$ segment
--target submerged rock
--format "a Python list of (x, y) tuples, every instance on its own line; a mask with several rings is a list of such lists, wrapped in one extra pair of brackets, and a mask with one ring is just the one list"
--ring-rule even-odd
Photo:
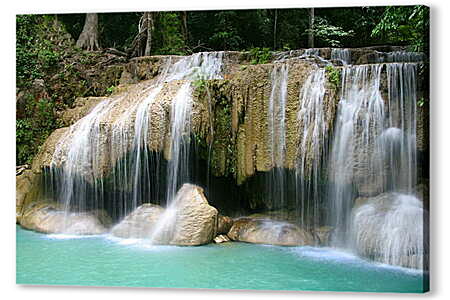
[(310, 233), (300, 228), (299, 226), (284, 222), (274, 221), (262, 219), (241, 218), (234, 221), (234, 223), (228, 234), (231, 240), (253, 243), (289, 246), (314, 245), (314, 239)]
[(423, 209), (422, 203), (419, 199), (412, 195), (396, 193), (384, 193), (375, 197), (367, 198), (363, 198), (358, 201), (352, 212), (351, 235), (353, 245), (359, 255), (378, 261), (389, 264), (421, 269), (427, 267), (428, 238), (424, 236), (424, 232), (428, 232), (427, 228), (428, 222), (428, 212)]
[(70, 212), (65, 212), (61, 206), (55, 203), (48, 203), (43, 202), (39, 203), (34, 203), (26, 208), (20, 220), (20, 225), (27, 229), (45, 233), (59, 233), (81, 235), (92, 235), (105, 233), (111, 221), (105, 212), (100, 213), (92, 212), (84, 212), (80, 213)]
[(210, 243), (217, 234), (218, 213), (216, 209), (209, 205), (202, 188), (191, 184), (184, 184), (177, 193), (176, 197), (167, 209), (161, 207), (153, 204), (144, 204), (136, 209), (121, 222), (112, 229), (112, 234), (119, 237), (126, 238), (145, 238), (149, 239), (156, 244), (167, 244), (187, 246), (192, 246)]
[(229, 242), (230, 240), (230, 238), (226, 235), (221, 234), (221, 235), (216, 236), (213, 241), (215, 242), (213, 243), (220, 243)]

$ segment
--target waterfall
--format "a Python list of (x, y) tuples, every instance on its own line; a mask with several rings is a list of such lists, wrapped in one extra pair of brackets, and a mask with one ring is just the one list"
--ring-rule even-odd
[[(420, 200), (414, 194), (414, 189), (417, 182), (416, 127), (416, 81), (417, 65), (413, 63), (389, 63), (381, 64), (343, 67), (342, 88), (329, 166), (329, 180), (330, 222), (335, 228), (332, 244), (335, 246), (349, 248), (364, 256), (386, 263), (418, 268), (422, 268), (424, 264), (424, 237), (427, 215)], [(385, 68), (387, 87), (381, 87), (381, 72)], [(381, 93), (387, 88), (387, 95)]]
[[(94, 209), (102, 208), (102, 193), (94, 193), (91, 195), (89, 190), (82, 177), (92, 177), (93, 173), (89, 171), (87, 164), (79, 164), (80, 161), (86, 162), (94, 167), (100, 164), (98, 155), (101, 150), (101, 140), (95, 138), (101, 132), (100, 121), (103, 115), (107, 113), (109, 108), (107, 99), (97, 105), (88, 115), (74, 125), (71, 129), (69, 135), (65, 136), (57, 146), (53, 157), (60, 156), (62, 151), (67, 151), (65, 163), (66, 167), (62, 170), (54, 169), (50, 170), (52, 181), (55, 177), (60, 180), (52, 186), (59, 186), (56, 196), (58, 200), (63, 206), (64, 212), (66, 217), (62, 229), (66, 229), (67, 222), (66, 220), (72, 206), (76, 206), (77, 210), (82, 211), (87, 210), (87, 205), (86, 201), (77, 201), (73, 198), (86, 199), (91, 196), (95, 204)], [(94, 190), (102, 190), (103, 186), (102, 181), (93, 181)], [(66, 141), (71, 137), (70, 147), (66, 147)]]
[(271, 82), (272, 88), (268, 104), (268, 125), (269, 141), (271, 157), (271, 163), (274, 168), (268, 178), (267, 184), (268, 192), (267, 196), (272, 204), (272, 208), (276, 208), (283, 207), (286, 203), (285, 185), (286, 178), (284, 169), (285, 165), (286, 140), (286, 110), (287, 94), (288, 72), (289, 72), (287, 64), (276, 64), (271, 73)]
[[(388, 153), (389, 165), (392, 172), (388, 180), (393, 183), (392, 189), (397, 190), (405, 190), (410, 194), (417, 181), (417, 164), (416, 141), (416, 118), (417, 96), (416, 92), (417, 88), (417, 65), (413, 63), (394, 63), (392, 64), (387, 64), (387, 71), (389, 95), (389, 128), (396, 128), (398, 133), (395, 140), (387, 146), (385, 153)], [(398, 156), (396, 152), (399, 151)]]
[(309, 225), (305, 221), (308, 217), (312, 218), (313, 227), (318, 226), (320, 214), (319, 212), (320, 194), (320, 189), (319, 184), (321, 175), (323, 155), (325, 151), (326, 139), (328, 130), (327, 121), (325, 117), (324, 105), (325, 87), (325, 69), (316, 69), (308, 77), (300, 91), (300, 106), (297, 117), (299, 122), (300, 134), (299, 150), (298, 148), (299, 157), (295, 172), (298, 192), (297, 199), (302, 202), (296, 205), (301, 211), (301, 222), (303, 226)]
[(335, 227), (334, 244), (341, 246), (345, 245), (347, 241), (346, 233), (348, 232), (350, 213), (354, 196), (353, 185), (355, 178), (370, 174), (370, 167), (367, 163), (369, 159), (369, 149), (373, 147), (376, 137), (382, 132), (384, 115), (384, 102), (379, 91), (382, 65), (361, 65), (342, 68), (342, 79), (341, 96), (337, 112), (334, 136), (330, 158), (330, 186), (329, 195), (331, 215), (331, 222)]
[[(188, 154), (190, 127), (190, 115), (192, 103), (190, 80), (222, 78), (223, 61), (223, 52), (212, 52), (210, 53), (197, 53), (190, 56), (173, 59), (169, 57), (161, 68), (159, 76), (148, 84), (141, 84), (142, 88), (138, 90), (133, 90), (120, 96), (108, 98), (95, 106), (91, 112), (70, 127), (69, 134), (60, 140), (54, 152), (50, 169), (46, 176), (46, 180), (51, 182), (51, 192), (56, 201), (62, 204), (67, 215), (70, 211), (81, 212), (89, 210), (104, 209), (106, 202), (111, 205), (113, 217), (119, 219), (143, 203), (151, 201), (153, 196), (164, 184), (166, 188), (166, 203), (170, 203), (180, 185), (189, 180)], [(153, 153), (148, 148), (150, 143), (159, 143), (152, 135), (150, 126), (153, 110), (162, 110), (161, 103), (156, 101), (163, 90), (166, 95), (169, 87), (168, 82), (184, 80), (184, 83), (172, 85), (179, 88), (171, 100), (170, 113), (170, 130), (171, 142), (166, 173), (171, 179), (163, 182), (151, 175), (150, 168), (162, 171), (161, 167), (160, 154)], [(104, 190), (105, 178), (113, 186), (114, 192)], [(106, 178), (106, 166), (114, 168)]]
[(189, 179), (189, 159), (190, 125), (190, 118), (192, 102), (191, 95), (191, 87), (189, 82), (182, 85), (172, 102), (171, 111), (171, 135), (170, 158), (168, 166), (168, 177), (170, 180), (167, 191), (167, 203), (169, 203), (174, 197), (180, 185)]
[(305, 49), (303, 54), (302, 55), (303, 57), (314, 56), (320, 56), (320, 49), (316, 48), (307, 48), (309, 49)]
[(401, 62), (422, 62), (425, 58), (425, 54), (420, 52), (400, 51), (393, 51), (391, 52), (386, 52), (388, 53), (380, 52), (376, 52), (375, 62), (378, 63)]
[(338, 60), (342, 62), (344, 66), (351, 63), (351, 55), (349, 49), (335, 48), (333, 48), (331, 52), (331, 60)]

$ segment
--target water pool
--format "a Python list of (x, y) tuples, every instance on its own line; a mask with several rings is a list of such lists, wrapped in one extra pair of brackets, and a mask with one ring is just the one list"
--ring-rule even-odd
[(25, 230), (17, 225), (16, 230), (16, 283), (22, 284), (148, 287), (182, 288), (241, 289), (336, 291), (399, 292), (420, 292), (427, 290), (428, 284), (427, 276), (420, 271), (378, 264), (366, 261), (350, 254), (327, 248), (301, 247), (283, 247), (236, 243), (213, 244), (197, 247), (151, 246), (137, 240), (122, 240), (107, 236), (75, 237), (56, 235), (47, 235)]

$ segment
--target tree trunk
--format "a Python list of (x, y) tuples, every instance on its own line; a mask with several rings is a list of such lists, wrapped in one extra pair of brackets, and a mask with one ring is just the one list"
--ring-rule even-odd
[(138, 33), (134, 39), (130, 48), (129, 51), (132, 57), (147, 56), (151, 55), (153, 37), (154, 25), (155, 13), (151, 12), (145, 12), (140, 19), (138, 26)]
[(274, 14), (275, 14), (274, 19), (274, 29), (273, 46), (273, 50), (276, 50), (276, 46), (277, 42), (276, 44), (277, 30), (277, 23), (278, 13), (276, 8)]
[(185, 42), (185, 45), (189, 44), (188, 43), (189, 36), (188, 35), (187, 17), (187, 11), (181, 11), (180, 13), (182, 28), (182, 32), (183, 38)]
[(308, 42), (308, 47), (310, 48), (314, 48), (314, 19), (315, 17), (314, 8), (310, 8), (309, 11), (309, 23)]
[(87, 13), (83, 30), (78, 39), (76, 43), (77, 47), (90, 51), (99, 50), (98, 35), (98, 13)]
[(154, 24), (153, 13), (151, 12), (148, 12), (144, 13), (144, 18), (146, 21), (147, 36), (146, 40), (146, 44), (144, 54), (146, 56), (150, 56), (152, 44), (152, 33), (154, 29)]

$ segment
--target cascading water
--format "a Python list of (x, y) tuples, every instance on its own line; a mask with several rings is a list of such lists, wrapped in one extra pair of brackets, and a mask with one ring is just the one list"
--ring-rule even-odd
[(286, 195), (284, 190), (286, 177), (284, 169), (286, 146), (286, 110), (287, 94), (288, 72), (289, 72), (287, 64), (276, 64), (273, 69), (271, 75), (272, 88), (268, 106), (268, 127), (270, 148), (272, 164), (274, 168), (271, 172), (271, 176), (269, 176), (267, 184), (268, 190), (268, 195), (272, 204), (273, 208), (283, 207), (286, 203)]
[(172, 102), (171, 111), (171, 135), (170, 158), (167, 169), (168, 178), (170, 179), (167, 185), (166, 201), (167, 205), (167, 209), (160, 218), (157, 223), (151, 234), (150, 242), (159, 241), (169, 239), (165, 242), (170, 242), (171, 230), (170, 225), (175, 223), (176, 214), (175, 201), (172, 201), (175, 197), (177, 190), (181, 184), (189, 181), (189, 155), (190, 123), (190, 116), (192, 103), (191, 94), (191, 87), (189, 82), (182, 85)]
[(409, 194), (391, 193), (387, 193), (370, 199), (367, 203), (356, 208), (353, 213), (353, 225), (351, 229), (352, 241), (352, 247), (356, 249), (360, 255), (388, 264), (397, 265), (420, 269), (427, 269), (427, 264), (426, 249), (428, 249), (427, 241), (424, 237), (423, 233), (426, 229), (428, 221), (428, 215), (424, 213), (422, 202), (416, 197)]
[(326, 80), (324, 69), (317, 69), (312, 72), (307, 79), (300, 92), (300, 108), (297, 116), (300, 126), (300, 140), (298, 152), (299, 156), (296, 168), (297, 195), (297, 199), (302, 203), (297, 205), (301, 211), (301, 222), (304, 227), (310, 225), (305, 222), (309, 216), (312, 220), (313, 227), (318, 226), (320, 217), (319, 209), (320, 197), (320, 189), (318, 185), (321, 177), (323, 156), (326, 149), (324, 149), (326, 142), (325, 142), (328, 130), (324, 109), (325, 84)]
[(342, 62), (344, 66), (351, 63), (351, 57), (350, 50), (348, 49), (337, 48), (333, 48), (331, 52), (331, 60), (338, 60)]
[(331, 216), (331, 222), (335, 227), (335, 235), (332, 243), (338, 246), (344, 246), (347, 242), (346, 234), (349, 230), (350, 213), (355, 195), (353, 189), (353, 182), (358, 175), (354, 173), (368, 171), (370, 167), (367, 163), (369, 159), (368, 154), (369, 149), (373, 147), (376, 138), (382, 130), (384, 115), (384, 103), (380, 91), (380, 77), (382, 65), (363, 65), (342, 68), (342, 86), (341, 97), (338, 108), (334, 136), (330, 158), (330, 179), (331, 184), (329, 193)]
[[(389, 111), (388, 130), (394, 128), (398, 133), (385, 148), (389, 148), (384, 151), (388, 155), (391, 174), (387, 180), (393, 184), (392, 189), (397, 191), (405, 189), (407, 193), (411, 193), (417, 181), (417, 164), (416, 141), (416, 127), (417, 88), (416, 84), (417, 80), (417, 64), (411, 63), (394, 63), (392, 64), (387, 64), (387, 70), (389, 97)], [(396, 155), (396, 151), (399, 151), (399, 155)], [(401, 133), (397, 131), (400, 129)]]
[[(169, 58), (156, 81), (138, 91), (131, 92), (131, 94), (102, 101), (87, 115), (71, 126), (69, 135), (62, 139), (55, 150), (49, 175), (51, 181), (53, 197), (64, 206), (64, 210), (68, 215), (70, 211), (80, 212), (104, 208), (106, 196), (112, 207), (113, 218), (120, 219), (141, 204), (149, 201), (153, 189), (159, 190), (162, 184), (166, 184), (166, 203), (170, 203), (178, 187), (189, 179), (188, 154), (190, 128), (191, 88), (189, 80), (221, 78), (223, 52), (197, 53), (191, 56), (181, 58), (175, 63)], [(166, 172), (171, 180), (164, 183), (157, 178), (151, 177), (149, 168), (162, 168), (158, 157), (153, 161), (154, 154), (150, 153), (148, 146), (153, 140), (149, 126), (152, 110), (161, 109), (160, 104), (154, 100), (163, 90), (168, 88), (167, 83), (178, 80), (187, 81), (180, 85), (172, 101), (170, 119), (171, 147)], [(104, 189), (105, 165), (114, 166), (113, 172), (107, 178), (114, 187), (114, 194), (107, 194)], [(133, 101), (123, 109), (122, 101)], [(109, 125), (104, 123), (106, 119), (114, 121)]]
[(375, 62), (379, 63), (400, 62), (421, 62), (425, 59), (425, 54), (420, 52), (400, 51), (394, 51), (390, 52), (386, 52), (388, 53), (380, 52), (376, 52), (376, 58)]
[[(410, 63), (382, 64), (344, 67), (342, 71), (342, 94), (339, 105), (330, 162), (330, 178), (331, 183), (329, 193), (331, 216), (331, 222), (335, 227), (333, 246), (351, 248), (359, 254), (386, 263), (418, 268), (426, 268), (423, 236), (427, 222), (427, 212), (423, 210), (422, 202), (412, 193), (417, 182), (416, 169), (416, 71), (417, 65)], [(381, 71), (385, 67), (388, 93), (386, 101), (382, 98)]]
[[(108, 114), (109, 102), (105, 100), (100, 103), (84, 118), (72, 126), (70, 132), (57, 146), (55, 150), (54, 157), (60, 156), (62, 151), (67, 151), (65, 163), (66, 167), (62, 170), (55, 169), (50, 171), (53, 185), (53, 178), (59, 179), (56, 197), (63, 206), (65, 217), (63, 226), (62, 224), (63, 231), (67, 230), (67, 217), (70, 213), (70, 209), (74, 206), (80, 211), (85, 211), (87, 208), (87, 203), (83, 201), (74, 202), (75, 194), (82, 199), (87, 199), (90, 195), (84, 180), (92, 180), (93, 174), (85, 164), (78, 164), (79, 161), (89, 162), (94, 167), (99, 164), (98, 154), (101, 149), (101, 140), (92, 138), (99, 134), (100, 130), (100, 121), (103, 115)], [(94, 190), (100, 190), (100, 192), (92, 195), (95, 206), (90, 209), (100, 209), (102, 205), (102, 181), (93, 181)], [(68, 138), (72, 138), (70, 147), (65, 148), (65, 143)], [(89, 179), (82, 178), (90, 176)]]

